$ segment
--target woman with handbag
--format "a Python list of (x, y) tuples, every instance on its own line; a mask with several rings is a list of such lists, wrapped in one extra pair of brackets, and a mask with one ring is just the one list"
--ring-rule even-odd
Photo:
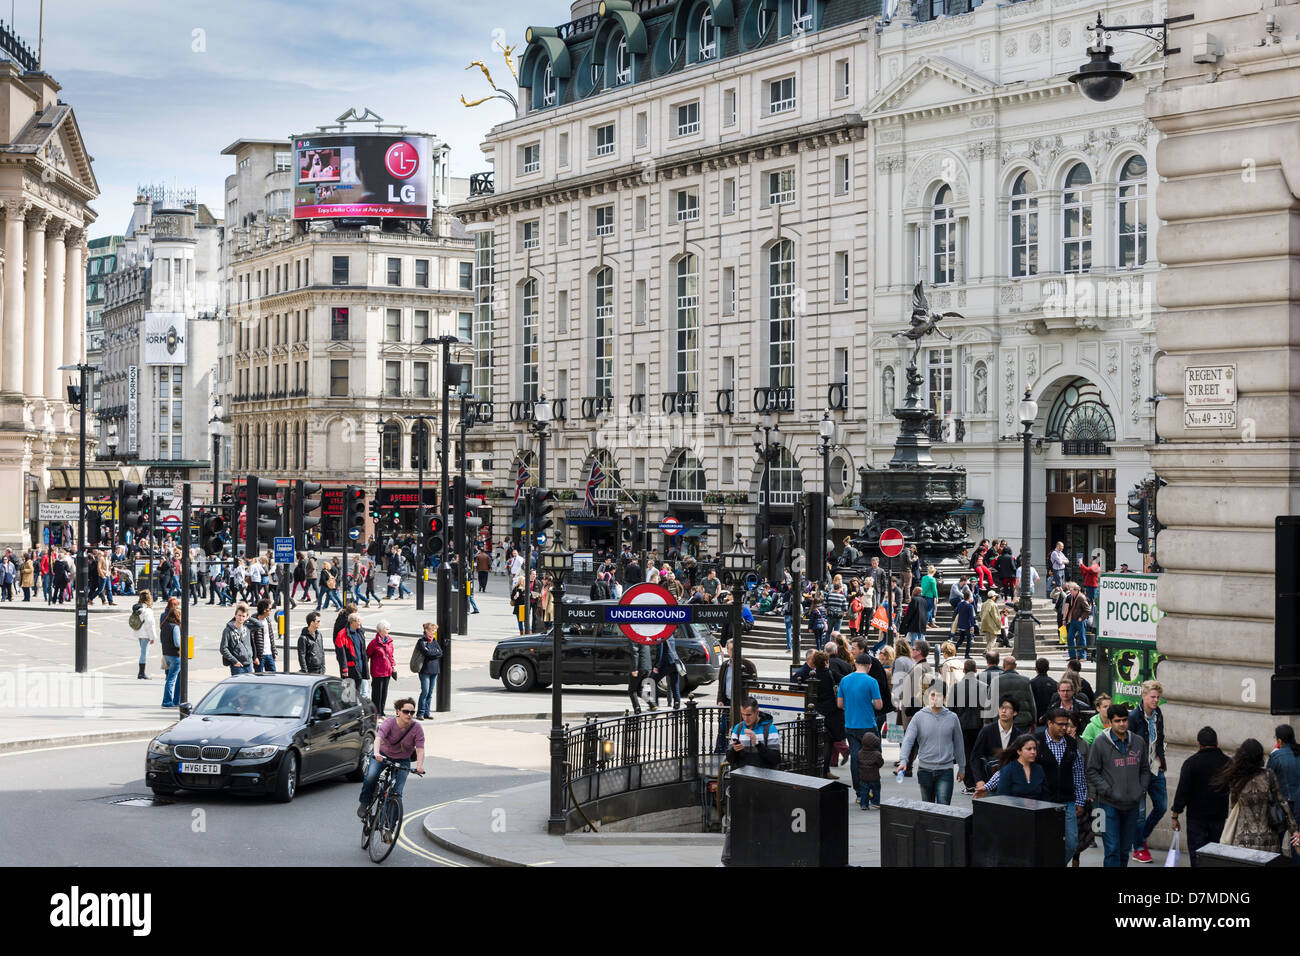
[(1290, 807), (1281, 792), (1276, 776), (1265, 767), (1263, 746), (1256, 738), (1245, 739), (1229, 762), (1211, 781), (1213, 787), (1228, 789), (1230, 809), (1219, 843), (1274, 853), (1285, 852), (1282, 845), (1289, 844), (1293, 855), (1300, 846), (1300, 833)]
[(524, 575), (518, 574), (515, 579), (512, 588), (510, 599), (512, 610), (518, 626), (519, 633), (523, 634), (525, 628), (523, 610), (527, 603), (528, 598)]
[(837, 682), (829, 669), (830, 657), (827, 650), (819, 650), (812, 655), (813, 676), (816, 681), (817, 696), (814, 702), (815, 710), (823, 717), (827, 736), (822, 754), (822, 776), (828, 778), (833, 777), (829, 768), (833, 754), (838, 765), (841, 749), (838, 745), (845, 744), (846, 736), (843, 710), (838, 706), (836, 692)]
[(417, 704), (417, 720), (430, 719), (434, 693), (443, 653), (437, 634), (436, 624), (432, 622), (424, 622), (422, 636), (417, 642), (412, 658), (411, 667), (419, 675), (421, 690)]
[(375, 636), (369, 643), (366, 649), (366, 653), (371, 684), (371, 698), (376, 705), (378, 716), (385, 716), (384, 710), (387, 698), (388, 686), (395, 675), (395, 658), (394, 643), (389, 633), (390, 627), (388, 620), (380, 620), (375, 627)]

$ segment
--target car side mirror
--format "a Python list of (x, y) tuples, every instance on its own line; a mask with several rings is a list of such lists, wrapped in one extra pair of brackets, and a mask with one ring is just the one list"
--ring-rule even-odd
[(317, 707), (314, 713), (315, 720), (326, 720), (333, 716), (333, 711), (328, 707)]
[(192, 706), (189, 702), (179, 703), (178, 710), (182, 717), (189, 717), (192, 713)]

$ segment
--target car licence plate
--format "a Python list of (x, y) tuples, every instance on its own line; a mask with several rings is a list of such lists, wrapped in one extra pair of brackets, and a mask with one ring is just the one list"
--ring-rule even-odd
[(207, 775), (219, 775), (222, 767), (218, 764), (196, 763), (180, 763), (180, 773)]

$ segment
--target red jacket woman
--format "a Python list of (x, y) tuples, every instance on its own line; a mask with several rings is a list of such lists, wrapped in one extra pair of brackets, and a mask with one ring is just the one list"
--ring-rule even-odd
[(1083, 576), (1083, 586), (1086, 588), (1095, 588), (1099, 587), (1100, 565), (1095, 562), (1090, 565), (1085, 565), (1080, 560), (1079, 568)]
[(370, 672), (372, 678), (384, 678), (393, 676), (395, 672), (395, 666), (394, 645), (391, 637), (385, 632), (380, 630), (367, 646), (366, 653), (370, 662)]

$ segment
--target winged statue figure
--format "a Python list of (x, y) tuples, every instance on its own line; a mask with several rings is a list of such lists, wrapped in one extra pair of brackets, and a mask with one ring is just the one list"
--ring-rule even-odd
[(961, 313), (953, 312), (936, 313), (931, 311), (928, 301), (922, 290), (922, 283), (918, 282), (913, 289), (913, 307), (910, 319), (910, 328), (900, 332), (893, 333), (893, 337), (900, 337), (914, 341), (914, 346), (910, 364), (915, 367), (924, 336), (936, 333), (950, 341), (953, 337), (937, 326), (943, 318), (953, 317), (962, 318)]

